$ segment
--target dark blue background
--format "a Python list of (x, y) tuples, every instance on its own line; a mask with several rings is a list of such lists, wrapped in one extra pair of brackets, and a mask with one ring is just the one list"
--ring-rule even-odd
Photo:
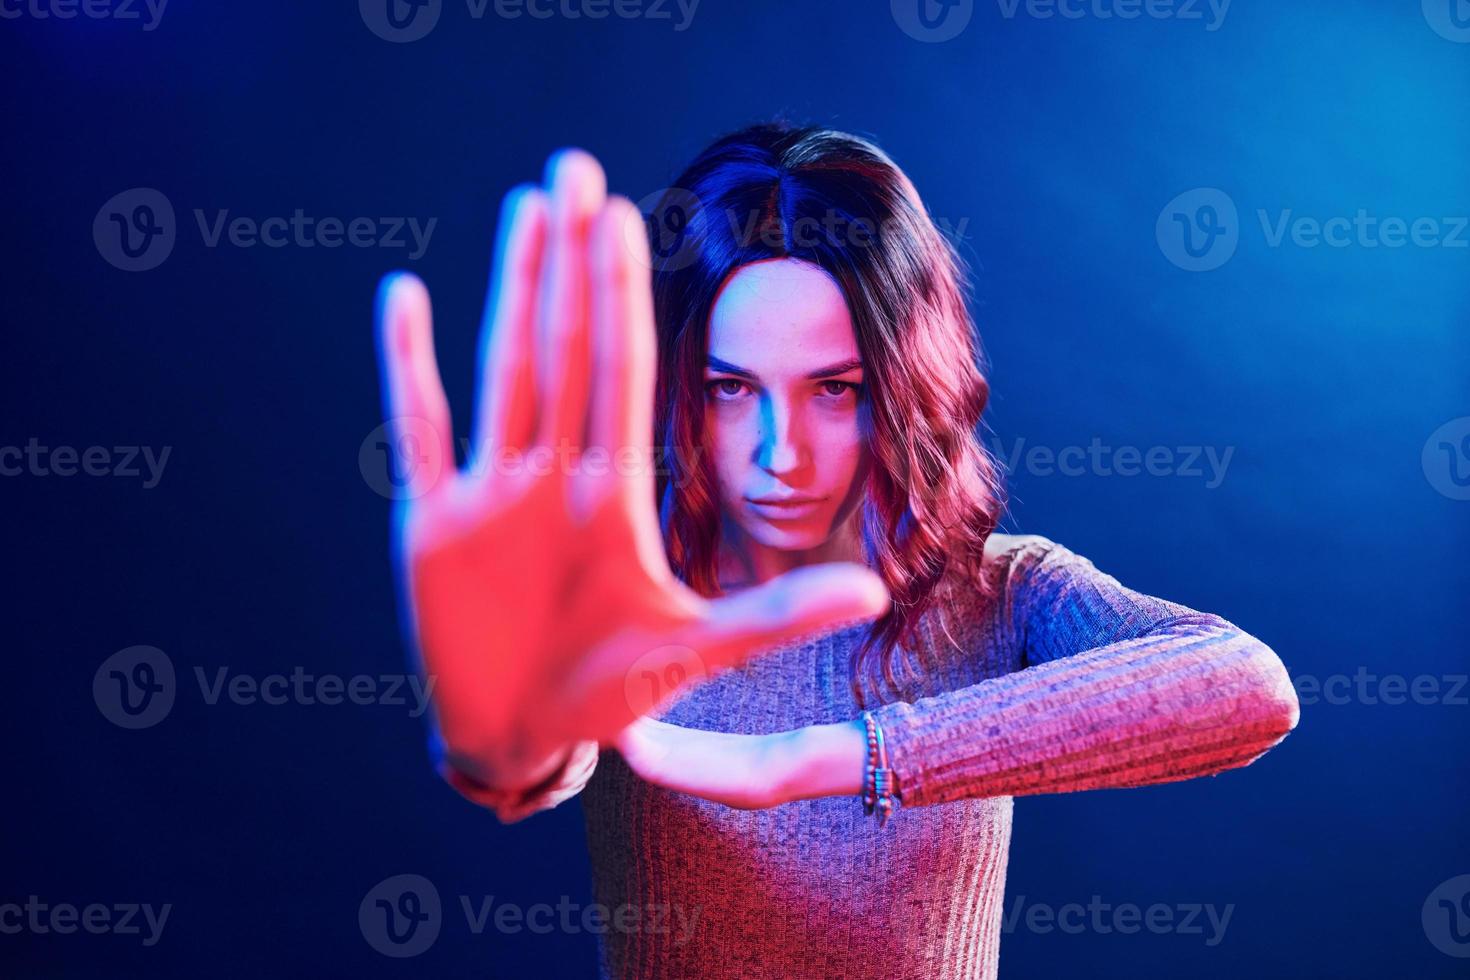
[[(910, 173), (934, 216), (961, 224), (995, 393), (990, 420), (1004, 453), (1016, 446), (1234, 447), (1225, 479), (1015, 472), (1011, 527), (1061, 541), (1134, 587), (1223, 615), (1271, 644), (1295, 676), (1465, 674), (1470, 504), (1437, 491), (1447, 477), (1420, 465), (1431, 432), (1470, 413), (1470, 249), (1269, 246), (1256, 215), (1446, 217), (1470, 215), (1470, 45), (1440, 37), (1414, 2), (1234, 3), (1218, 30), (1177, 18), (1042, 20), (983, 1), (956, 39), (930, 44), (905, 34), (886, 3), (703, 1), (686, 31), (667, 20), (474, 19), (454, 0), (425, 39), (393, 45), (372, 34), (353, 3), (172, 4), (155, 30), (115, 20), (0, 19), (4, 266), (0, 444), (173, 447), (159, 486), (113, 477), (5, 476), (7, 800), (0, 849), (0, 901), (174, 904), (158, 945), (118, 935), (0, 935), (0, 976), (581, 976), (595, 971), (592, 935), (471, 934), (456, 896), (529, 904), (592, 900), (578, 802), (509, 828), (454, 795), (428, 768), (421, 724), (394, 706), (205, 704), (192, 672), (381, 674), (403, 670), (387, 547), (388, 505), (359, 470), (358, 450), (380, 419), (369, 311), (379, 276), (409, 266), (431, 285), (444, 380), (459, 420), (471, 412), (471, 360), (500, 196), (563, 144), (586, 146), (604, 162), (612, 188), (637, 200), (662, 187), (714, 135), (779, 112), (872, 136)], [(1199, 936), (1015, 930), (1002, 941), (1002, 975), (1120, 977), (1464, 976), (1470, 963), (1434, 949), (1420, 916), (1431, 890), (1470, 869), (1466, 752), (1470, 706), (1373, 703), (1305, 704), (1299, 730), (1250, 769), (1172, 786), (1019, 800), (1006, 903), (1234, 904), (1223, 943)], [(204, 246), (193, 209), (237, 214), (438, 218), (426, 255), (411, 263), (401, 249)], [(416, 960), (381, 957), (358, 930), (357, 906), (374, 883), (401, 872), (428, 876), (447, 903), (441, 938)], [(180, 674), (178, 702), (164, 722), (139, 732), (113, 726), (92, 701), (92, 675), (107, 656), (136, 643), (165, 650)], [(136, 186), (160, 189), (177, 210), (178, 244), (153, 271), (121, 272), (94, 245), (92, 221), (109, 197)], [(1219, 187), (1239, 206), (1238, 252), (1215, 271), (1184, 272), (1159, 247), (1155, 219), (1178, 193)]]

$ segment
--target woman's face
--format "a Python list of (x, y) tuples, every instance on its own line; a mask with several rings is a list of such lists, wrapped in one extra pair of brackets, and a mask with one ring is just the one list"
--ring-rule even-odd
[(860, 501), (870, 459), (859, 421), (860, 386), (865, 379), (851, 319), (841, 288), (821, 268), (794, 258), (759, 261), (737, 269), (723, 286), (711, 311), (705, 376), (705, 422), (717, 471), (723, 512), (758, 545), (785, 551), (819, 548), (846, 521)]

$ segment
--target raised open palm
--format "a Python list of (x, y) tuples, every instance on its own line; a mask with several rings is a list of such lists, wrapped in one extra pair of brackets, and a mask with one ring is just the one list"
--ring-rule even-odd
[(656, 356), (648, 248), (639, 211), (624, 197), (607, 197), (603, 170), (589, 154), (568, 149), (547, 164), (547, 188), (523, 185), (506, 196), (495, 269), (481, 333), (478, 407), (467, 467), (456, 467), (452, 423), (434, 355), (429, 297), (422, 282), (408, 273), (389, 275), (379, 290), (377, 318), (390, 441), (396, 454), (412, 456), (412, 477), (394, 508), (400, 593), (423, 670), (432, 677), (436, 720), (452, 765), (491, 785), (516, 785), (577, 739), (612, 744), (623, 729), (688, 685), (799, 634), (884, 612), (889, 600), (881, 579), (865, 567), (848, 563), (811, 566), (730, 596), (707, 600), (677, 581), (665, 557), (654, 497), (653, 408)]

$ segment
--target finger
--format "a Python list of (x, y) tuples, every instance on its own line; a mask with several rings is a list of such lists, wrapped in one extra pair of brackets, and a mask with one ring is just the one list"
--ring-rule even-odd
[[(657, 349), (646, 237), (642, 229), (642, 215), (630, 200), (613, 195), (597, 217), (592, 230), (592, 364), (588, 445), (604, 448), (608, 455), (607, 478), (617, 484), (607, 492), (621, 496), (625, 513), (633, 523), (635, 540), (648, 569), (667, 568), (654, 497), (653, 421)], [(638, 223), (637, 235), (629, 235), (629, 222)], [(634, 253), (641, 243), (642, 255)]]
[(533, 436), (536, 419), (534, 361), (537, 296), (547, 233), (548, 201), (545, 191), (533, 185), (521, 185), (506, 195), (501, 210), (495, 266), (480, 333), (478, 410), (473, 445), (475, 462), (471, 467), (478, 471), (483, 460), (502, 447), (523, 449)]
[(431, 306), (427, 289), (419, 278), (411, 273), (399, 272), (383, 277), (376, 299), (377, 340), (389, 450), (400, 478), (394, 484), (404, 497), (418, 497), (444, 482), (439, 478), (454, 469), (455, 461), (450, 413), (434, 353)]
[(657, 765), (667, 758), (670, 748), (669, 743), (662, 730), (667, 725), (645, 716), (637, 718), (616, 736), (614, 744), (627, 763), (644, 778), (651, 781)]
[(801, 567), (756, 587), (710, 601), (700, 628), (702, 634), (696, 647), (713, 668), (732, 665), (789, 641), (854, 621), (873, 619), (887, 611), (891, 600), (883, 580), (866, 566), (844, 562)]
[(644, 716), (635, 720), (618, 734), (614, 744), (629, 766), (644, 780), (670, 789), (683, 789), (690, 774), (698, 769), (701, 756), (707, 761), (710, 754), (707, 740), (701, 740), (705, 733), (664, 723)]
[(592, 255), (594, 272), (592, 412), (590, 422), (591, 444), (611, 447), (628, 446), (645, 447), (652, 438), (654, 390), (657, 350), (646, 234), (629, 235), (630, 223), (642, 226), (642, 215), (628, 198), (614, 195), (598, 215), (593, 231)]
[(547, 164), (547, 180), (551, 187), (549, 240), (542, 278), (543, 289), (538, 312), (539, 345), (536, 366), (541, 403), (538, 441), (552, 447), (582, 447), (585, 437), (589, 367), (588, 332), (589, 305), (587, 238), (591, 218), (605, 203), (606, 181), (600, 164), (586, 151), (571, 149), (557, 152)]

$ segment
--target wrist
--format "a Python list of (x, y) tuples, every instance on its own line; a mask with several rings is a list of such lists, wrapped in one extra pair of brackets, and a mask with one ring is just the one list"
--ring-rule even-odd
[(538, 786), (545, 782), (565, 765), (574, 745), (573, 743), (563, 743), (538, 754), (522, 773), (521, 780), (524, 785)]
[(834, 796), (856, 796), (861, 793), (867, 750), (865, 729), (861, 720), (810, 726), (796, 731), (790, 781), (785, 798), (792, 800), (819, 798)]
[(482, 750), (471, 753), (459, 752), (449, 749), (445, 753), (445, 761), (466, 780), (481, 787), (508, 790), (515, 790), (538, 785), (545, 781), (566, 762), (574, 743), (527, 738), (526, 732), (508, 734)]

